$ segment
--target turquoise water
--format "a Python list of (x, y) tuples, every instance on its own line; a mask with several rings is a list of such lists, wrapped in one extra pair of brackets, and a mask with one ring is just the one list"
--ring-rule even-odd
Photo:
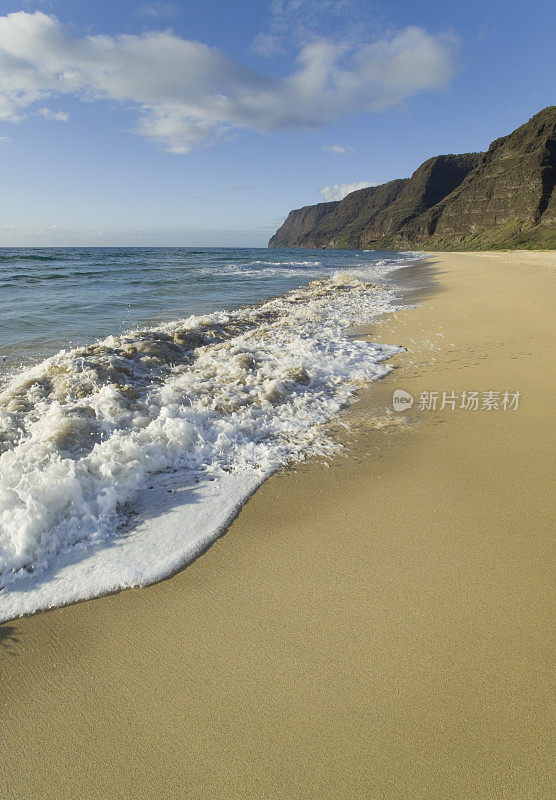
[(151, 326), (189, 315), (236, 308), (265, 300), (340, 269), (388, 264), (399, 260), (399, 253), (311, 250), (194, 248), (4, 248), (0, 250), (0, 294), (2, 311), (0, 322), (0, 374), (51, 355), (62, 348), (74, 347), (111, 334), (116, 335), (131, 329)]

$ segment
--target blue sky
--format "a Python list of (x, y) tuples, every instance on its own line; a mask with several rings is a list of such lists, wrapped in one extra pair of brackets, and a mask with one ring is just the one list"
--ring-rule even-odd
[(505, 0), (376, 2), (359, 0), (184, 1), (173, 0), (75, 3), (64, 0), (13, 3), (0, 0), (0, 167), (3, 187), (0, 216), (0, 245), (264, 245), (290, 209), (339, 196), (351, 187), (408, 176), (424, 159), (439, 153), (480, 150), (554, 101), (554, 13), (549, 2)]

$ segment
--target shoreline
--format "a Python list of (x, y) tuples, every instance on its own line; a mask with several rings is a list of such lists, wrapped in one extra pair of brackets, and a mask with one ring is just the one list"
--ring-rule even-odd
[[(172, 577), (186, 568), (211, 548), (215, 541), (224, 536), (249, 498), (276, 472), (292, 467), (302, 462), (294, 461), (275, 468), (269, 475), (259, 477), (247, 474), (238, 476), (235, 481), (237, 504), (223, 517), (217, 534), (208, 533), (196, 542), (192, 554), (170, 568), (159, 566), (157, 576), (139, 583), (127, 583), (122, 575), (122, 586), (115, 585), (88, 596), (81, 596), (84, 587), (77, 588), (74, 596), (50, 605), (43, 605), (23, 612), (16, 598), (11, 615), (5, 615), (0, 609), (0, 625), (19, 619), (128, 590), (149, 586)], [(139, 498), (121, 527), (123, 531), (134, 531), (139, 520), (149, 517), (157, 519), (156, 531), (165, 530), (167, 536), (173, 536), (169, 531), (175, 530), (178, 537), (181, 529), (199, 526), (194, 512), (182, 509), (190, 504), (186, 500), (181, 503), (173, 500), (190, 490), (187, 479), (180, 470), (169, 468), (158, 475), (152, 476), (147, 483), (152, 491), (147, 497)], [(383, 276), (381, 284), (385, 291), (395, 292), (403, 307), (409, 309), (430, 292), (435, 283), (425, 254), (420, 258), (400, 259), (400, 265)], [(103, 569), (97, 558), (89, 561), (80, 572), (63, 575), (61, 582), (58, 576), (69, 568), (73, 570), (80, 560), (80, 554), (70, 551), (62, 554), (43, 575), (43, 579), (53, 584), (68, 584), (68, 577), (79, 583), (88, 575)], [(332, 439), (342, 438), (337, 429), (337, 418), (349, 414), (366, 388), (362, 386), (347, 402), (336, 417), (332, 417), (324, 426), (336, 431)], [(43, 595), (42, 587), (24, 579), (22, 584), (15, 584), (33, 605), (33, 595)], [(347, 329), (347, 339), (364, 339), (373, 322)], [(166, 561), (164, 554), (157, 553), (156, 563)], [(263, 306), (266, 300), (248, 307), (255, 310)], [(206, 519), (206, 527), (209, 531), (214, 524), (211, 519)], [(118, 546), (121, 540), (115, 537), (113, 546)], [(181, 516), (174, 513), (181, 504)], [(0, 593), (0, 607), (6, 598)], [(156, 542), (152, 541), (151, 546), (156, 553)], [(373, 384), (381, 378), (376, 378), (368, 383)], [(106, 552), (100, 549), (100, 559)], [(398, 305), (393, 297), (392, 306)], [(166, 494), (173, 494), (173, 499), (168, 498)], [(151, 537), (155, 530), (151, 525)], [(393, 312), (384, 312), (387, 316)]]
[[(328, 466), (318, 462), (299, 463), (270, 477), (249, 499), (225, 535), (186, 569), (159, 583), (13, 621), (0, 627), (0, 673), (7, 737), (0, 772), (13, 797), (112, 797), (277, 798), (485, 798), (550, 797), (548, 552), (551, 447), (544, 420), (549, 418), (553, 379), (542, 367), (553, 353), (549, 327), (552, 254), (541, 253), (523, 265), (519, 254), (495, 253), (433, 254), (435, 287), (418, 308), (396, 312), (372, 324), (372, 340), (404, 344), (408, 351), (389, 360), (395, 370), (363, 391), (360, 400), (340, 417), (352, 427), (345, 437), (348, 457), (337, 455)], [(390, 410), (393, 389), (411, 392), (521, 391), (519, 411), (412, 410), (399, 416)]]
[[(165, 384), (165, 401), (153, 392), (148, 401), (136, 403), (137, 425), (131, 424), (127, 439), (114, 438), (91, 449), (88, 429), (80, 440), (81, 428), (71, 415), (56, 420), (56, 425), (37, 433), (40, 442), (61, 430), (63, 443), (75, 430), (77, 441), (83, 445), (85, 454), (69, 467), (62, 452), (61, 486), (79, 498), (90, 493), (91, 474), (96, 482), (93, 501), (74, 507), (75, 520), (96, 508), (101, 516), (108, 517), (116, 498), (129, 512), (107, 540), (91, 541), (87, 550), (62, 546), (54, 562), (43, 564), (40, 579), (20, 571), (14, 580), (0, 585), (0, 622), (158, 582), (185, 568), (222, 535), (256, 489), (280, 467), (313, 454), (325, 455), (335, 448), (325, 435), (327, 421), (344, 405), (349, 405), (364, 380), (375, 380), (390, 368), (381, 364), (393, 354), (388, 346), (367, 346), (352, 335), (351, 328), (394, 308), (397, 285), (387, 280), (389, 263), (408, 266), (412, 260), (392, 254), (374, 265), (386, 284), (385, 291), (374, 292), (375, 283), (357, 279), (336, 288), (340, 268), (296, 289), (236, 310), (241, 323), (249, 322), (247, 336), (234, 338), (233, 314), (222, 347), (210, 341), (187, 372), (187, 388), (192, 410), (182, 404), (179, 374)], [(134, 391), (134, 378), (138, 377), (137, 398), (145, 400), (144, 382), (129, 367), (129, 350), (145, 350), (141, 333), (128, 332), (111, 364), (115, 380), (128, 381)], [(177, 347), (197, 335), (173, 320), (174, 333), (155, 328), (146, 350), (171, 360)], [(87, 395), (96, 373), (82, 381), (78, 350), (70, 350), (61, 372), (70, 371), (83, 395)], [(266, 443), (253, 441), (254, 453), (241, 446), (253, 424), (267, 426), (273, 420)], [(37, 397), (28, 397), (26, 372), (12, 387), (11, 402), (22, 405), (22, 396), (33, 407)], [(36, 365), (33, 377), (41, 388), (46, 383), (50, 397), (51, 373), (48, 360)], [(31, 471), (30, 495), (42, 476), (22, 453), (24, 475)], [(278, 321), (269, 338), (264, 325), (253, 321), (268, 314)], [(278, 360), (266, 339), (281, 339), (281, 350), (292, 355)], [(163, 449), (167, 441), (183, 452), (184, 436), (189, 454), (184, 460)], [(142, 490), (132, 499), (126, 498), (129, 486), (137, 482), (143, 468)], [(115, 402), (116, 411), (129, 418), (130, 404), (124, 390), (122, 403)], [(52, 514), (48, 499), (33, 512), (35, 520)], [(225, 410), (207, 422), (206, 408), (212, 402)], [(16, 542), (25, 519), (6, 531), (10, 555), (10, 532)], [(102, 351), (108, 340), (90, 345), (101, 352), (93, 364), (103, 370)], [(148, 472), (153, 458), (164, 461), (162, 471)], [(108, 426), (114, 422), (110, 407), (99, 415)], [(107, 474), (106, 485), (99, 485), (99, 459)], [(90, 401), (76, 411), (90, 420)], [(8, 466), (8, 476), (18, 484), (22, 476)], [(317, 314), (311, 327), (310, 301), (315, 300)], [(250, 409), (267, 409), (254, 423)], [(77, 475), (78, 491), (67, 485), (68, 472), (71, 481)], [(222, 469), (216, 477), (210, 472), (214, 460)], [(66, 520), (50, 526), (55, 537)], [(168, 430), (159, 427), (166, 414), (170, 417)], [(86, 520), (81, 519), (83, 538), (89, 533)], [(149, 449), (155, 426), (156, 447)], [(31, 556), (41, 560), (41, 546)], [(127, 444), (130, 458), (121, 458)], [(161, 346), (156, 333), (166, 338)], [(303, 421), (298, 428), (294, 415)], [(63, 358), (66, 350), (52, 358)]]

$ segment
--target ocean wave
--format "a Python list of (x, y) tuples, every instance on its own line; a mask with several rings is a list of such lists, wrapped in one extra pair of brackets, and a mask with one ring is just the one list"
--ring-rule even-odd
[(322, 261), (318, 260), (292, 261), (291, 260), (285, 261), (271, 261), (266, 259), (264, 260), (254, 260), (248, 263), (251, 265), (276, 266), (281, 266), (294, 267), (301, 266), (322, 267)]
[(50, 254), (33, 252), (16, 254), (10, 251), (3, 253), (0, 252), (0, 264), (4, 263), (15, 264), (31, 262), (37, 262), (40, 264), (47, 262), (52, 262), (59, 261), (59, 255), (54, 255)]
[[(262, 280), (277, 277), (291, 278), (293, 274), (304, 279), (320, 277), (324, 274), (332, 274), (338, 271), (338, 266), (333, 262), (328, 265), (319, 260), (311, 260), (297, 261), (293, 260), (277, 261), (257, 259), (241, 263), (236, 262), (201, 268), (199, 274), (213, 278), (219, 278), (223, 275), (231, 277), (251, 278)], [(370, 262), (364, 262), (348, 269), (351, 274), (356, 274), (364, 279), (368, 277), (370, 273), (380, 274), (383, 268), (391, 267), (391, 260), (379, 260)]]
[[(333, 452), (336, 446), (322, 426), (353, 396), (359, 386), (390, 371), (383, 362), (400, 348), (354, 340), (347, 333), (349, 327), (392, 309), (393, 294), (364, 278), (364, 270), (319, 280), (258, 306), (191, 317), (147, 330), (134, 331), (60, 353), (13, 377), (0, 395), (0, 587), (0, 619), (158, 578), (188, 559), (201, 540), (215, 537), (242, 496), (285, 462)], [(53, 568), (70, 555), (80, 560), (112, 543), (154, 476), (165, 474), (178, 469), (181, 482), (193, 484), (209, 478), (220, 480), (226, 501), (213, 497), (208, 502), (221, 510), (212, 516), (201, 502), (180, 546), (173, 540), (171, 559), (159, 537), (155, 540), (160, 563), (154, 563), (143, 550), (129, 573), (130, 553), (141, 537), (133, 531), (117, 550), (109, 567), (88, 581), (71, 578), (72, 590), (47, 591)], [(39, 593), (17, 592), (30, 581)]]

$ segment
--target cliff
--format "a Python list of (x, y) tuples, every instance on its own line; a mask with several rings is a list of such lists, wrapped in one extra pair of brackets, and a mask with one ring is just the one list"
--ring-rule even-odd
[(320, 219), (328, 215), (339, 203), (336, 201), (307, 206), (291, 211), (284, 223), (269, 242), (269, 246), (276, 247), (294, 247), (303, 246), (301, 243), (305, 235), (315, 228)]
[(269, 243), (269, 247), (331, 247), (365, 249), (480, 249), (512, 247), (556, 247), (556, 199), (554, 189), (556, 170), (556, 105), (545, 109), (512, 133), (493, 142), (486, 153), (438, 156), (425, 161), (409, 179), (401, 179), (356, 191), (337, 202), (320, 204), (293, 211)]

